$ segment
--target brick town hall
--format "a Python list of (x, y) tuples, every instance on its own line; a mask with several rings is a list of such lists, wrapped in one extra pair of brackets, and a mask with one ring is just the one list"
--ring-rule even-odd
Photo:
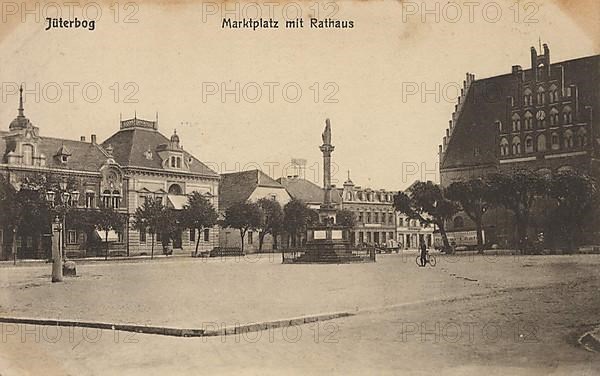
[[(159, 132), (158, 119), (151, 121), (135, 118), (121, 121), (119, 130), (102, 143), (98, 143), (94, 134), (88, 142), (83, 136), (77, 141), (42, 136), (40, 129), (25, 116), (21, 89), (18, 115), (9, 125), (8, 132), (0, 130), (0, 174), (18, 189), (25, 177), (37, 174), (49, 174), (58, 179), (70, 182), (72, 191), (77, 192), (78, 200), (69, 204), (76, 208), (96, 208), (102, 206), (112, 207), (130, 218), (137, 208), (149, 197), (158, 198), (168, 207), (180, 210), (187, 201), (187, 195), (195, 191), (205, 194), (218, 210), (219, 175), (184, 149), (175, 131), (169, 139)], [(121, 255), (150, 254), (151, 237), (126, 225), (121, 230), (110, 233), (111, 252)], [(184, 231), (177, 236), (172, 245), (175, 251), (188, 253), (194, 249), (196, 236), (200, 236), (200, 249), (209, 250), (218, 244), (218, 230), (214, 228), (200, 233)], [(15, 237), (18, 258), (48, 258), (48, 247), (44, 246), (43, 233), (17, 233)], [(88, 235), (67, 226), (64, 239), (65, 251), (69, 256), (94, 256), (96, 251), (88, 243)], [(13, 237), (4, 229), (0, 229), (0, 259), (11, 258)], [(156, 245), (159, 250), (160, 239), (156, 239)]]

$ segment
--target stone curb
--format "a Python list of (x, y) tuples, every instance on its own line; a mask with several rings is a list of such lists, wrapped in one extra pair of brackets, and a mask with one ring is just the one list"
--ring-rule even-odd
[(587, 350), (591, 352), (600, 353), (600, 327), (585, 333), (580, 337), (578, 341), (580, 345), (581, 345)]
[(222, 328), (215, 330), (174, 328), (155, 326), (146, 326), (131, 324), (116, 324), (97, 322), (90, 322), (71, 320), (49, 319), (22, 318), (0, 317), (0, 323), (4, 323), (28, 325), (56, 326), (67, 327), (77, 327), (108, 330), (116, 330), (135, 333), (159, 335), (177, 337), (199, 337), (232, 335), (278, 328), (302, 325), (313, 322), (331, 320), (346, 317), (354, 315), (347, 312), (308, 316), (290, 319), (278, 320), (259, 323), (253, 323)]
[(314, 322), (331, 320), (346, 317), (353, 316), (354, 314), (346, 312), (339, 312), (341, 313), (324, 314), (320, 315), (306, 316), (297, 318), (271, 321), (259, 323), (253, 323), (242, 325), (237, 325), (230, 327), (226, 327), (215, 330), (207, 330), (204, 332), (204, 336), (222, 336), (246, 333), (279, 328), (303, 325)]

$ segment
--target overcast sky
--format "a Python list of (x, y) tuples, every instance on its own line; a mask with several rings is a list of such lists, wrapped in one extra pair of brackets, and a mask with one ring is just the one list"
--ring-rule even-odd
[[(512, 0), (497, 3), (503, 14), (498, 18), (495, 7), (475, 5), (472, 20), (465, 4), (446, 9), (442, 0), (437, 22), (433, 13), (422, 23), (422, 8), (435, 9), (435, 2), (359, 1), (340, 1), (334, 18), (354, 21), (352, 30), (310, 29), (308, 20), (318, 7), (320, 19), (336, 10), (313, 2), (303, 3), (304, 29), (284, 29), (282, 13), (293, 15), (297, 7), (272, 0), (275, 19), (281, 21), (279, 30), (239, 30), (221, 29), (223, 4), (183, 2), (168, 7), (143, 4), (125, 9), (122, 3), (118, 15), (105, 4), (94, 31), (79, 29), (45, 29), (43, 4), (39, 24), (31, 14), (21, 23), (11, 9), (3, 9), (0, 58), (2, 90), (0, 117), (4, 130), (15, 116), (19, 97), (11, 92), (12, 83), (24, 83), (29, 92), (26, 96), (26, 115), (41, 129), (41, 135), (74, 139), (96, 133), (101, 141), (119, 129), (119, 116), (154, 119), (158, 110), (160, 131), (169, 136), (176, 127), (185, 148), (219, 172), (253, 168), (258, 165), (275, 178), (287, 173), (281, 168), (293, 158), (308, 159), (307, 177), (321, 179), (314, 166), (321, 161), (319, 147), (326, 117), (332, 121), (336, 177), (343, 182), (349, 169), (354, 183), (370, 188), (401, 189), (419, 178), (435, 178), (430, 171), (428, 175), (403, 175), (402, 164), (416, 164), (433, 172), (437, 167), (437, 152), (455, 104), (456, 86), (469, 71), (481, 78), (510, 72), (512, 64), (530, 68), (529, 47), (538, 45), (538, 38), (549, 44), (553, 62), (596, 54), (599, 50), (597, 22), (600, 7), (581, 7), (583, 3), (596, 4), (594, 0), (578, 2), (579, 9), (565, 8), (573, 1), (539, 1), (527, 10), (523, 1), (517, 16)], [(436, 87), (445, 88), (438, 101), (432, 93), (422, 100), (420, 93), (403, 99), (403, 87), (424, 84), (430, 90)], [(223, 82), (232, 90), (238, 82), (241, 89), (240, 104), (231, 93), (223, 104), (220, 91)], [(72, 104), (69, 99), (69, 82), (76, 82)], [(94, 104), (95, 87), (101, 87), (102, 95)], [(303, 93), (296, 103), (291, 103), (299, 86)], [(214, 95), (204, 95), (216, 85), (219, 91)], [(131, 15), (137, 23), (124, 22), (125, 15)], [(262, 6), (263, 17), (268, 17), (269, 6)], [(76, 8), (74, 15), (82, 20), (82, 9)], [(273, 103), (269, 103), (270, 86), (274, 88)], [(82, 95), (82, 86), (88, 85), (88, 97)], [(262, 89), (262, 97), (256, 99), (256, 86)], [(249, 17), (254, 15), (255, 9), (245, 8)], [(41, 94), (36, 102), (36, 82)], [(94, 17), (94, 8), (90, 6), (88, 16)], [(57, 86), (63, 95), (56, 99)], [(281, 91), (287, 85), (287, 98)]]

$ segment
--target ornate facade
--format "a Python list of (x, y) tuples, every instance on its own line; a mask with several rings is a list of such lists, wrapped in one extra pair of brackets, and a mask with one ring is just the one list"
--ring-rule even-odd
[[(158, 131), (158, 121), (148, 121), (135, 118), (121, 121), (119, 131), (102, 143), (98, 143), (95, 134), (87, 142), (84, 136), (78, 141), (41, 136), (39, 127), (35, 126), (25, 115), (21, 96), (17, 117), (11, 122), (8, 132), (0, 130), (0, 171), (17, 189), (25, 177), (35, 174), (50, 175), (59, 180), (69, 181), (69, 190), (73, 192), (69, 203), (74, 209), (95, 208), (102, 206), (111, 207), (130, 217), (147, 197), (160, 197), (166, 205), (179, 210), (187, 201), (187, 195), (194, 191), (206, 193), (218, 209), (218, 193), (219, 175), (183, 149), (176, 134), (169, 139)], [(129, 255), (150, 254), (150, 237), (133, 230), (127, 225), (120, 230), (110, 234), (111, 255)], [(42, 233), (34, 234), (18, 234), (14, 237), (18, 258), (44, 258), (49, 256), (49, 245), (43, 241)], [(63, 242), (68, 256), (96, 256), (99, 251), (90, 246), (89, 235), (67, 227)], [(184, 231), (173, 244), (176, 251), (189, 252), (194, 248), (196, 236), (202, 236), (201, 247), (210, 249), (218, 244), (218, 230), (209, 228), (203, 235)], [(13, 248), (13, 236), (7, 236), (0, 230), (1, 259), (9, 258)]]
[[(600, 178), (600, 126), (596, 118), (600, 107), (600, 55), (559, 62), (552, 62), (549, 47), (544, 44), (540, 55), (533, 46), (531, 50), (531, 66), (527, 70), (518, 65), (513, 66), (511, 73), (484, 79), (476, 80), (474, 75), (468, 74), (442, 143), (439, 148), (440, 156), (440, 176), (442, 185), (447, 186), (454, 181), (483, 176), (493, 172), (508, 172), (523, 169), (533, 170), (545, 175), (565, 170), (576, 170)], [(496, 210), (487, 214), (486, 229), (489, 241), (510, 245), (510, 220)], [(463, 231), (472, 229), (472, 223), (465, 215), (459, 214), (448, 226), (450, 231)]]

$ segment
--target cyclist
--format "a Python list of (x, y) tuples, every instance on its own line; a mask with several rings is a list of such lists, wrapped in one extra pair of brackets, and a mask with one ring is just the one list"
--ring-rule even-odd
[(427, 247), (424, 241), (420, 243), (420, 257), (421, 265), (419, 266), (425, 267), (427, 262)]

